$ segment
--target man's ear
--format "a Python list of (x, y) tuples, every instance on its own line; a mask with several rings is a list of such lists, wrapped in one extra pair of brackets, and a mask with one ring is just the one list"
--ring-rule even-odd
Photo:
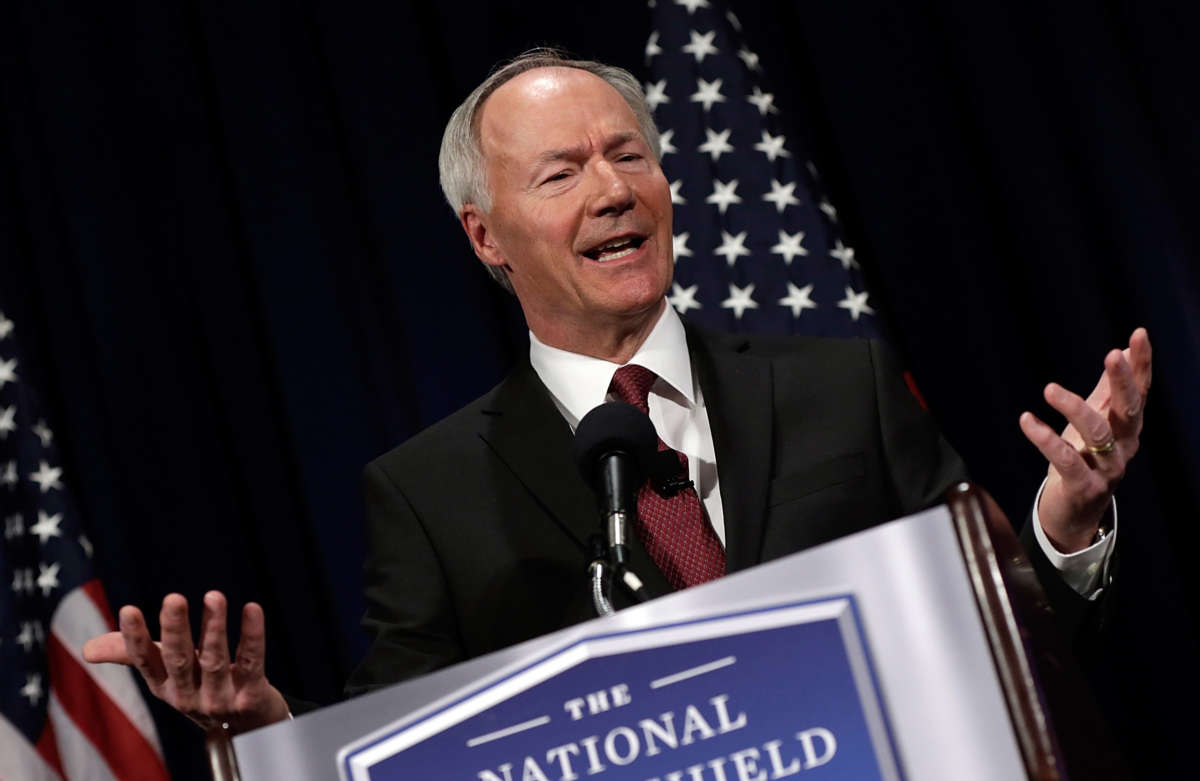
[(475, 204), (468, 203), (463, 206), (460, 216), (460, 222), (470, 241), (476, 255), (484, 264), (495, 267), (507, 268), (508, 264), (499, 248), (495, 245), (494, 236), (488, 227), (488, 216), (479, 209)]

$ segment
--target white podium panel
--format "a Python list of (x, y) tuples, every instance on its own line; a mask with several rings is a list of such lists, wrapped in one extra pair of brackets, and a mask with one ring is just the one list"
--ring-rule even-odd
[(236, 738), (234, 742), (243, 779), (469, 779), (483, 781), (592, 778), (673, 781), (732, 781), (745, 778), (1019, 779), (1027, 776), (948, 510), (937, 508), (547, 636)]

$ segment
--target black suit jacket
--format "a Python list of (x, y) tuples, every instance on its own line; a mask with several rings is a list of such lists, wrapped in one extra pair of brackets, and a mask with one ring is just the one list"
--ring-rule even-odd
[[(595, 500), (568, 456), (572, 433), (527, 360), (489, 393), (369, 464), (365, 471), (369, 534), (364, 627), (374, 636), (370, 651), (346, 687), (352, 695), (479, 655), (594, 617), (586, 572), (589, 536), (599, 528)], [(880, 343), (870, 341), (732, 336), (687, 327), (688, 342), (709, 415), (716, 452), (726, 528), (727, 567), (730, 572), (816, 545), (940, 502), (946, 489), (966, 476), (964, 466), (905, 386), (898, 366)], [(632, 565), (655, 596), (672, 590), (634, 537)]]

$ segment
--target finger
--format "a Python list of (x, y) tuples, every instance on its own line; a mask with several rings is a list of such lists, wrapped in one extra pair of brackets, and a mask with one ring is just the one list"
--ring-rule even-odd
[(1152, 365), (1152, 349), (1147, 330), (1143, 328), (1137, 328), (1131, 336), (1129, 346), (1125, 352), (1125, 356), (1131, 367), (1138, 386), (1143, 396), (1147, 394), (1151, 385)]
[(124, 639), (120, 632), (115, 631), (91, 638), (85, 642), (81, 649), (84, 660), (90, 663), (112, 663), (128, 665), (132, 665), (132, 659), (127, 653)]
[(1045, 387), (1044, 394), (1046, 401), (1066, 418), (1079, 435), (1085, 445), (1095, 447), (1104, 447), (1113, 441), (1113, 433), (1106, 417), (1088, 404), (1076, 394), (1055, 383), (1051, 383)]
[(195, 648), (189, 625), (187, 600), (180, 594), (171, 594), (164, 598), (160, 616), (162, 635), (161, 646), (163, 662), (168, 676), (179, 693), (185, 695), (193, 693), (196, 689), (195, 670)]
[(1132, 369), (1120, 350), (1113, 350), (1105, 359), (1105, 371), (1112, 389), (1112, 396), (1109, 419), (1114, 436), (1121, 439), (1136, 437), (1140, 432), (1142, 411), (1144, 398), (1141, 393)]
[(202, 705), (208, 712), (227, 710), (232, 701), (232, 680), (229, 659), (226, 614), (226, 600), (220, 592), (210, 590), (203, 598), (200, 651), (198, 660), (202, 701)]
[(241, 636), (237, 650), (234, 672), (236, 685), (240, 688), (263, 677), (265, 662), (265, 617), (262, 609), (257, 603), (247, 603), (242, 610)]
[(1087, 404), (1097, 410), (1107, 410), (1110, 405), (1111, 395), (1110, 381), (1107, 372), (1102, 372), (1096, 385), (1086, 399)]
[(1090, 479), (1091, 470), (1078, 451), (1047, 425), (1030, 412), (1023, 412), (1019, 419), (1019, 424), (1026, 438), (1031, 442), (1062, 477), (1067, 482), (1081, 483)]
[(152, 690), (156, 690), (168, 677), (159, 648), (152, 640), (140, 610), (132, 606), (126, 606), (121, 609), (118, 618), (120, 633), (129, 663), (138, 670)]

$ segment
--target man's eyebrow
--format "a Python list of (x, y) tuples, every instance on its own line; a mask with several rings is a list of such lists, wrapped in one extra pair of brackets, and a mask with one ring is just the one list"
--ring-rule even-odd
[[(588, 148), (584, 145), (548, 150), (539, 154), (535, 161), (537, 165), (541, 165), (562, 160), (576, 159), (586, 156)], [(640, 133), (632, 131), (610, 135), (605, 142), (605, 150), (607, 151), (640, 138)]]
[(632, 131), (619, 133), (612, 136), (607, 140), (606, 147), (606, 151), (610, 150), (640, 138), (640, 133)]
[(536, 162), (538, 165), (563, 160), (572, 159), (576, 159), (586, 154), (586, 148), (580, 144), (576, 146), (545, 151), (538, 155)]

